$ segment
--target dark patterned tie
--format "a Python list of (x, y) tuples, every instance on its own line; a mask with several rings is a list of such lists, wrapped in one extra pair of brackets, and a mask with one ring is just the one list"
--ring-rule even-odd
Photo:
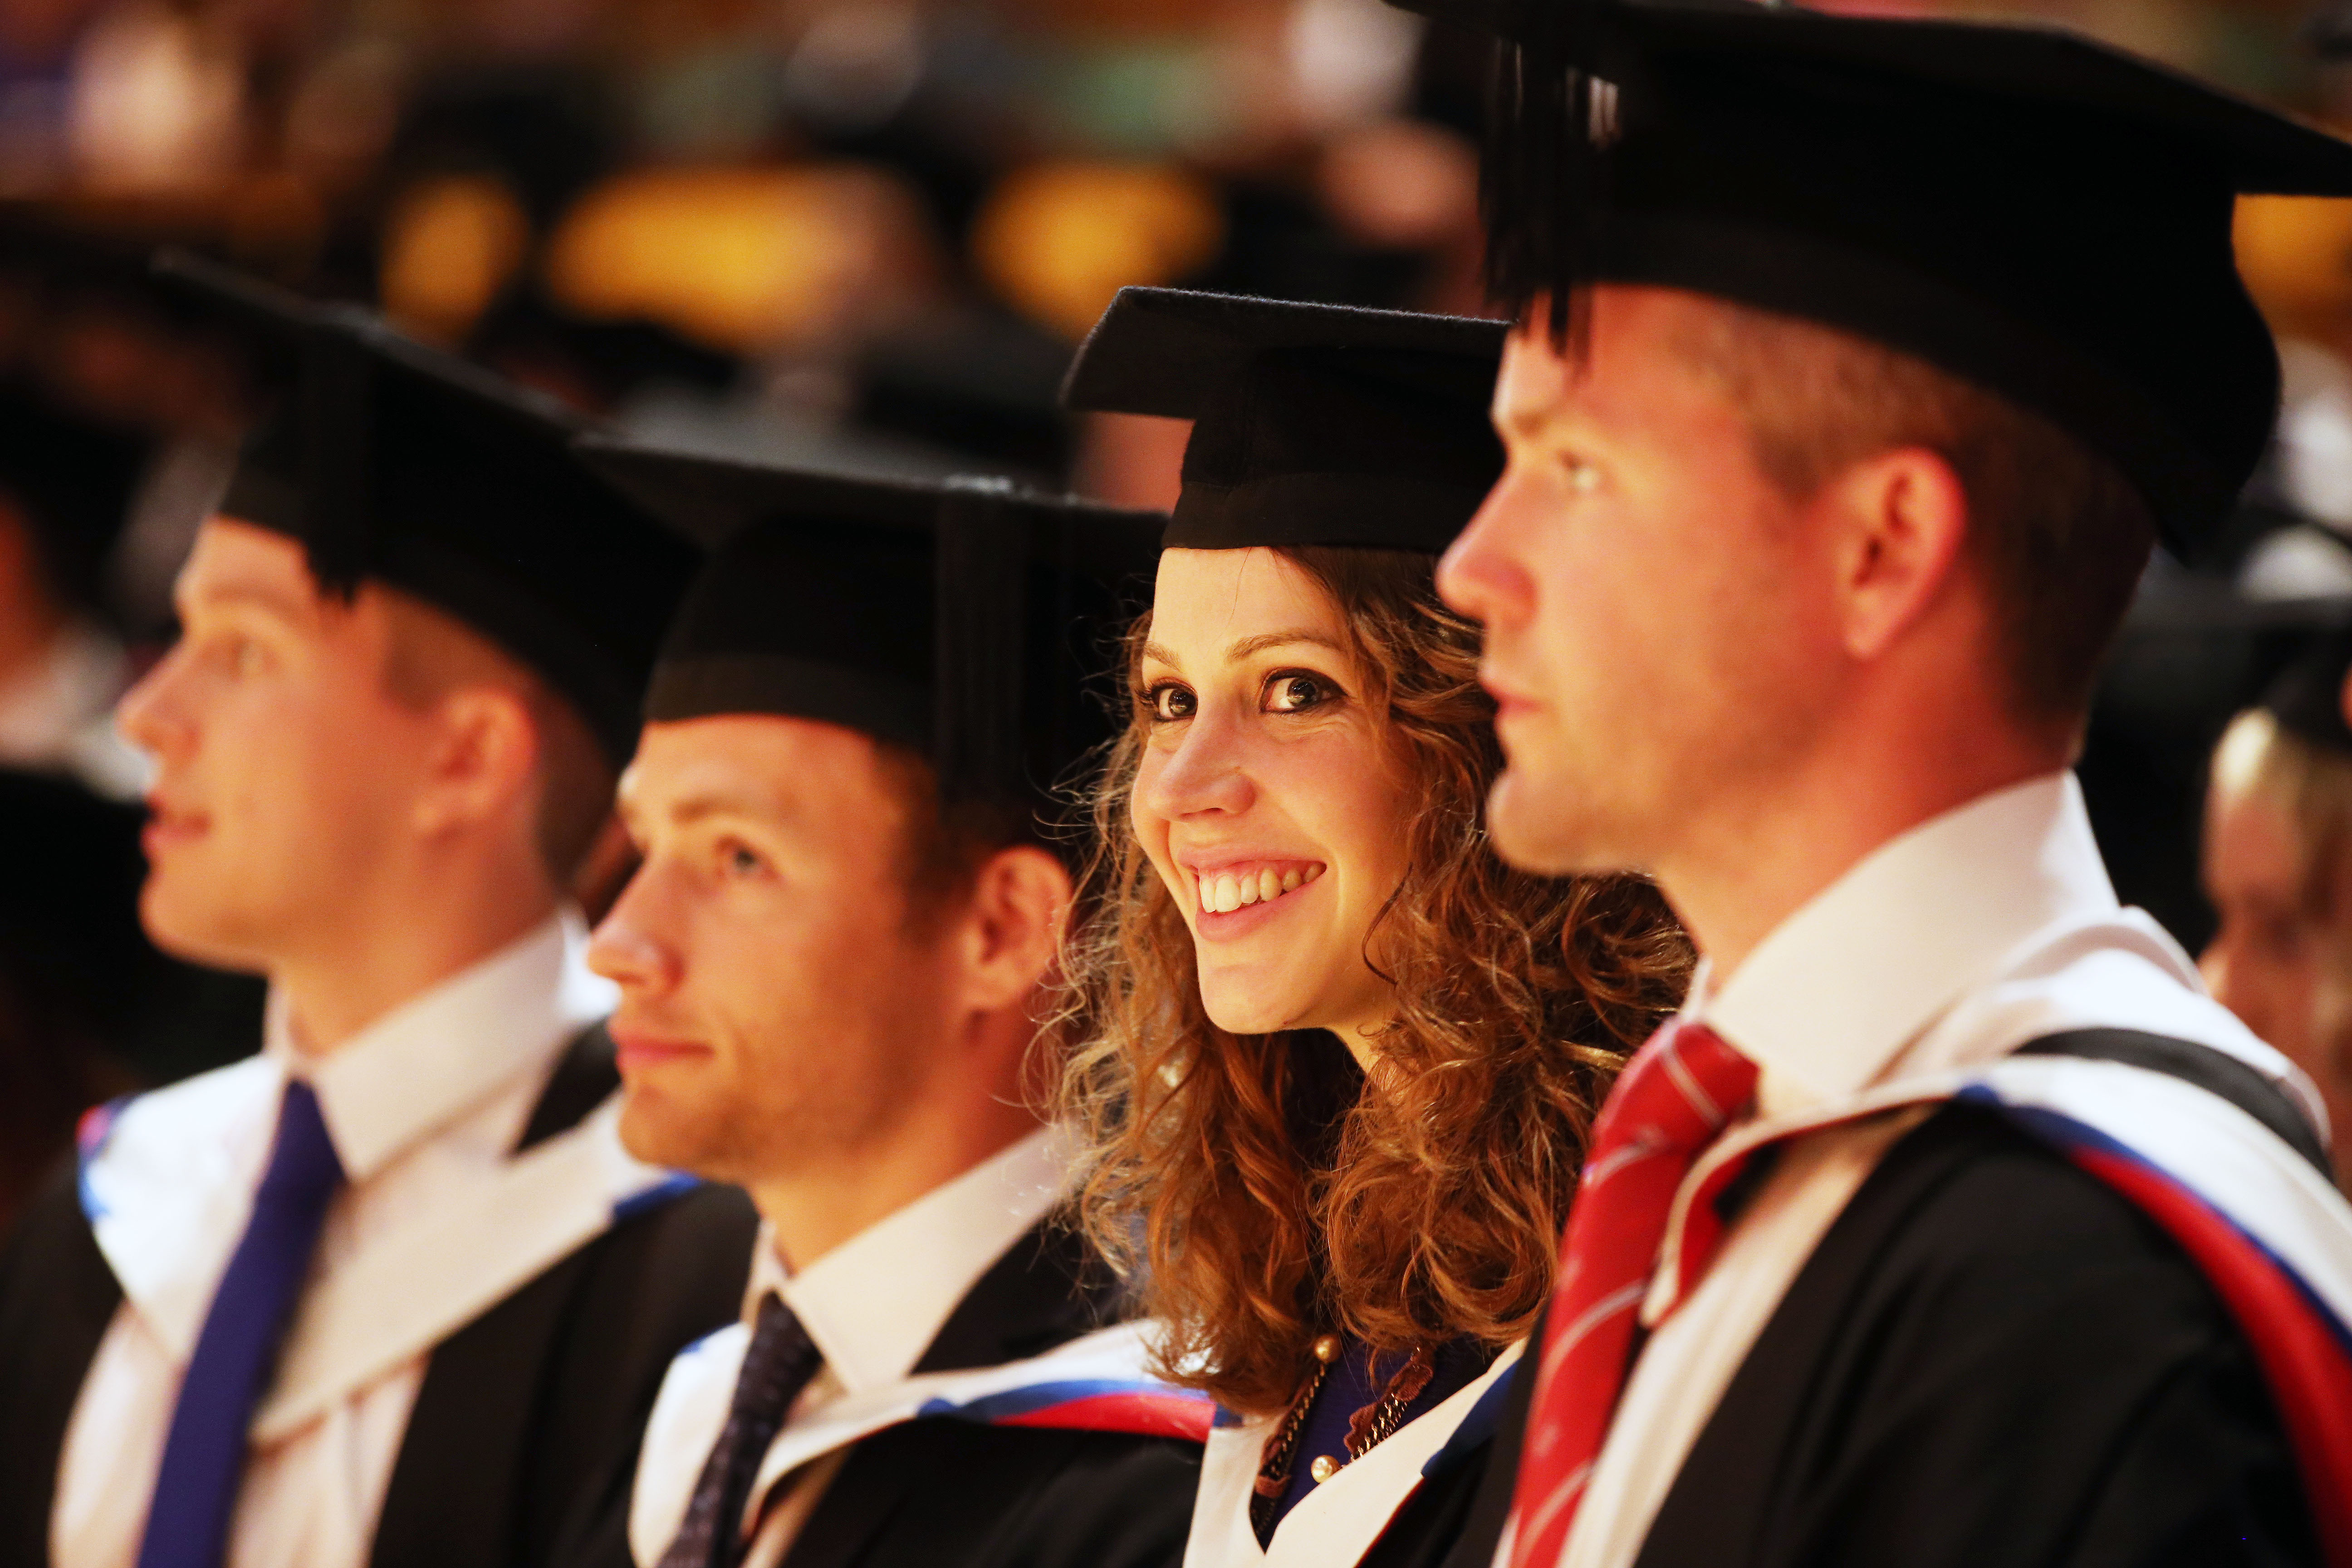
[(218, 1286), (184, 1378), (167, 1436), (138, 1561), (140, 1568), (219, 1568), (241, 1484), (251, 1413), (272, 1376), (281, 1341), (300, 1291), (331, 1200), (344, 1178), (311, 1086), (297, 1081), (286, 1088), (270, 1161), (256, 1194), (248, 1224)]
[(760, 1302), (754, 1331), (740, 1370), (725, 1425), (701, 1472), (677, 1534), (661, 1558), (658, 1568), (736, 1568), (748, 1548), (741, 1522), (757, 1471), (794, 1401), (822, 1366), (824, 1359), (792, 1310), (772, 1291)]

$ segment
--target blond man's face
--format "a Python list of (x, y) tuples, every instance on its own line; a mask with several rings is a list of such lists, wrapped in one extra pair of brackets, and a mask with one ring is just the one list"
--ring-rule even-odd
[(1442, 564), (1438, 583), (1447, 602), (1485, 626), (1483, 679), (1498, 701), (1497, 729), (1508, 763), (1491, 798), (1490, 830), (1506, 859), (1544, 872), (1658, 869), (1717, 791), (1767, 773), (1795, 736), (1837, 642), (1826, 596), (1832, 577), (1817, 569), (1790, 500), (1759, 467), (1747, 423), (1727, 395), (1681, 350), (1695, 313), (1712, 308), (1698, 297), (1664, 289), (1605, 287), (1595, 289), (1581, 353), (1565, 353), (1540, 327), (1514, 332), (1507, 350), (1494, 405), (1509, 460), (1504, 477)]

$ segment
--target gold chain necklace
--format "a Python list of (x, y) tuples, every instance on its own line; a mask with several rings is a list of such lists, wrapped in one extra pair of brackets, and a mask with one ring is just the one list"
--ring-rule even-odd
[[(1318, 1485), (1391, 1436), (1401, 1426), (1404, 1411), (1430, 1383), (1434, 1368), (1426, 1347), (1416, 1347), (1386, 1384), (1380, 1397), (1353, 1414), (1344, 1442), (1346, 1458), (1318, 1455), (1310, 1462), (1310, 1474)], [(1338, 1336), (1325, 1333), (1312, 1343), (1316, 1367), (1266, 1448), (1253, 1490), (1252, 1513), (1262, 1536), (1267, 1531), (1270, 1512), (1287, 1489), (1307, 1415), (1342, 1347)]]

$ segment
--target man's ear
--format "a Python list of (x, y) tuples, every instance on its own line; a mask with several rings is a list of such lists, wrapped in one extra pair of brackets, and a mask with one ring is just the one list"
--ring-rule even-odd
[(1943, 456), (1923, 447), (1904, 447), (1864, 459), (1825, 485), (1807, 508), (1835, 531), (1839, 630), (1847, 655), (1860, 662), (1877, 658), (1935, 605), (1955, 573), (1968, 526), (1968, 499), (1958, 477)]
[(1055, 856), (1032, 844), (1000, 848), (987, 858), (975, 878), (964, 921), (967, 1005), (977, 1011), (993, 1011), (1025, 1002), (1055, 964), (1076, 895), (1070, 875)]
[(418, 805), (418, 827), (430, 835), (503, 819), (518, 823), (526, 833), (535, 833), (541, 750), (538, 728), (521, 695), (491, 684), (464, 686), (443, 696), (435, 705), (422, 793)]

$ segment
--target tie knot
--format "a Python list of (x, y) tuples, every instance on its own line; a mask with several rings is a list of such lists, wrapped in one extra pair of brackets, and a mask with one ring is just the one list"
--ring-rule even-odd
[(761, 1297), (756, 1314), (754, 1329), (739, 1377), (732, 1404), (735, 1413), (781, 1421), (789, 1405), (814, 1374), (822, 1359), (796, 1314), (772, 1290)]
[(345, 1175), (314, 1088), (299, 1079), (286, 1087), (269, 1163), (262, 1182), (262, 1193), (272, 1198), (323, 1195), (341, 1184)]
[(1594, 1164), (1633, 1147), (1686, 1155), (1706, 1145), (1752, 1098), (1759, 1069), (1705, 1025), (1677, 1018), (1664, 1026), (1630, 1061), (1593, 1131), (1592, 1157)]

